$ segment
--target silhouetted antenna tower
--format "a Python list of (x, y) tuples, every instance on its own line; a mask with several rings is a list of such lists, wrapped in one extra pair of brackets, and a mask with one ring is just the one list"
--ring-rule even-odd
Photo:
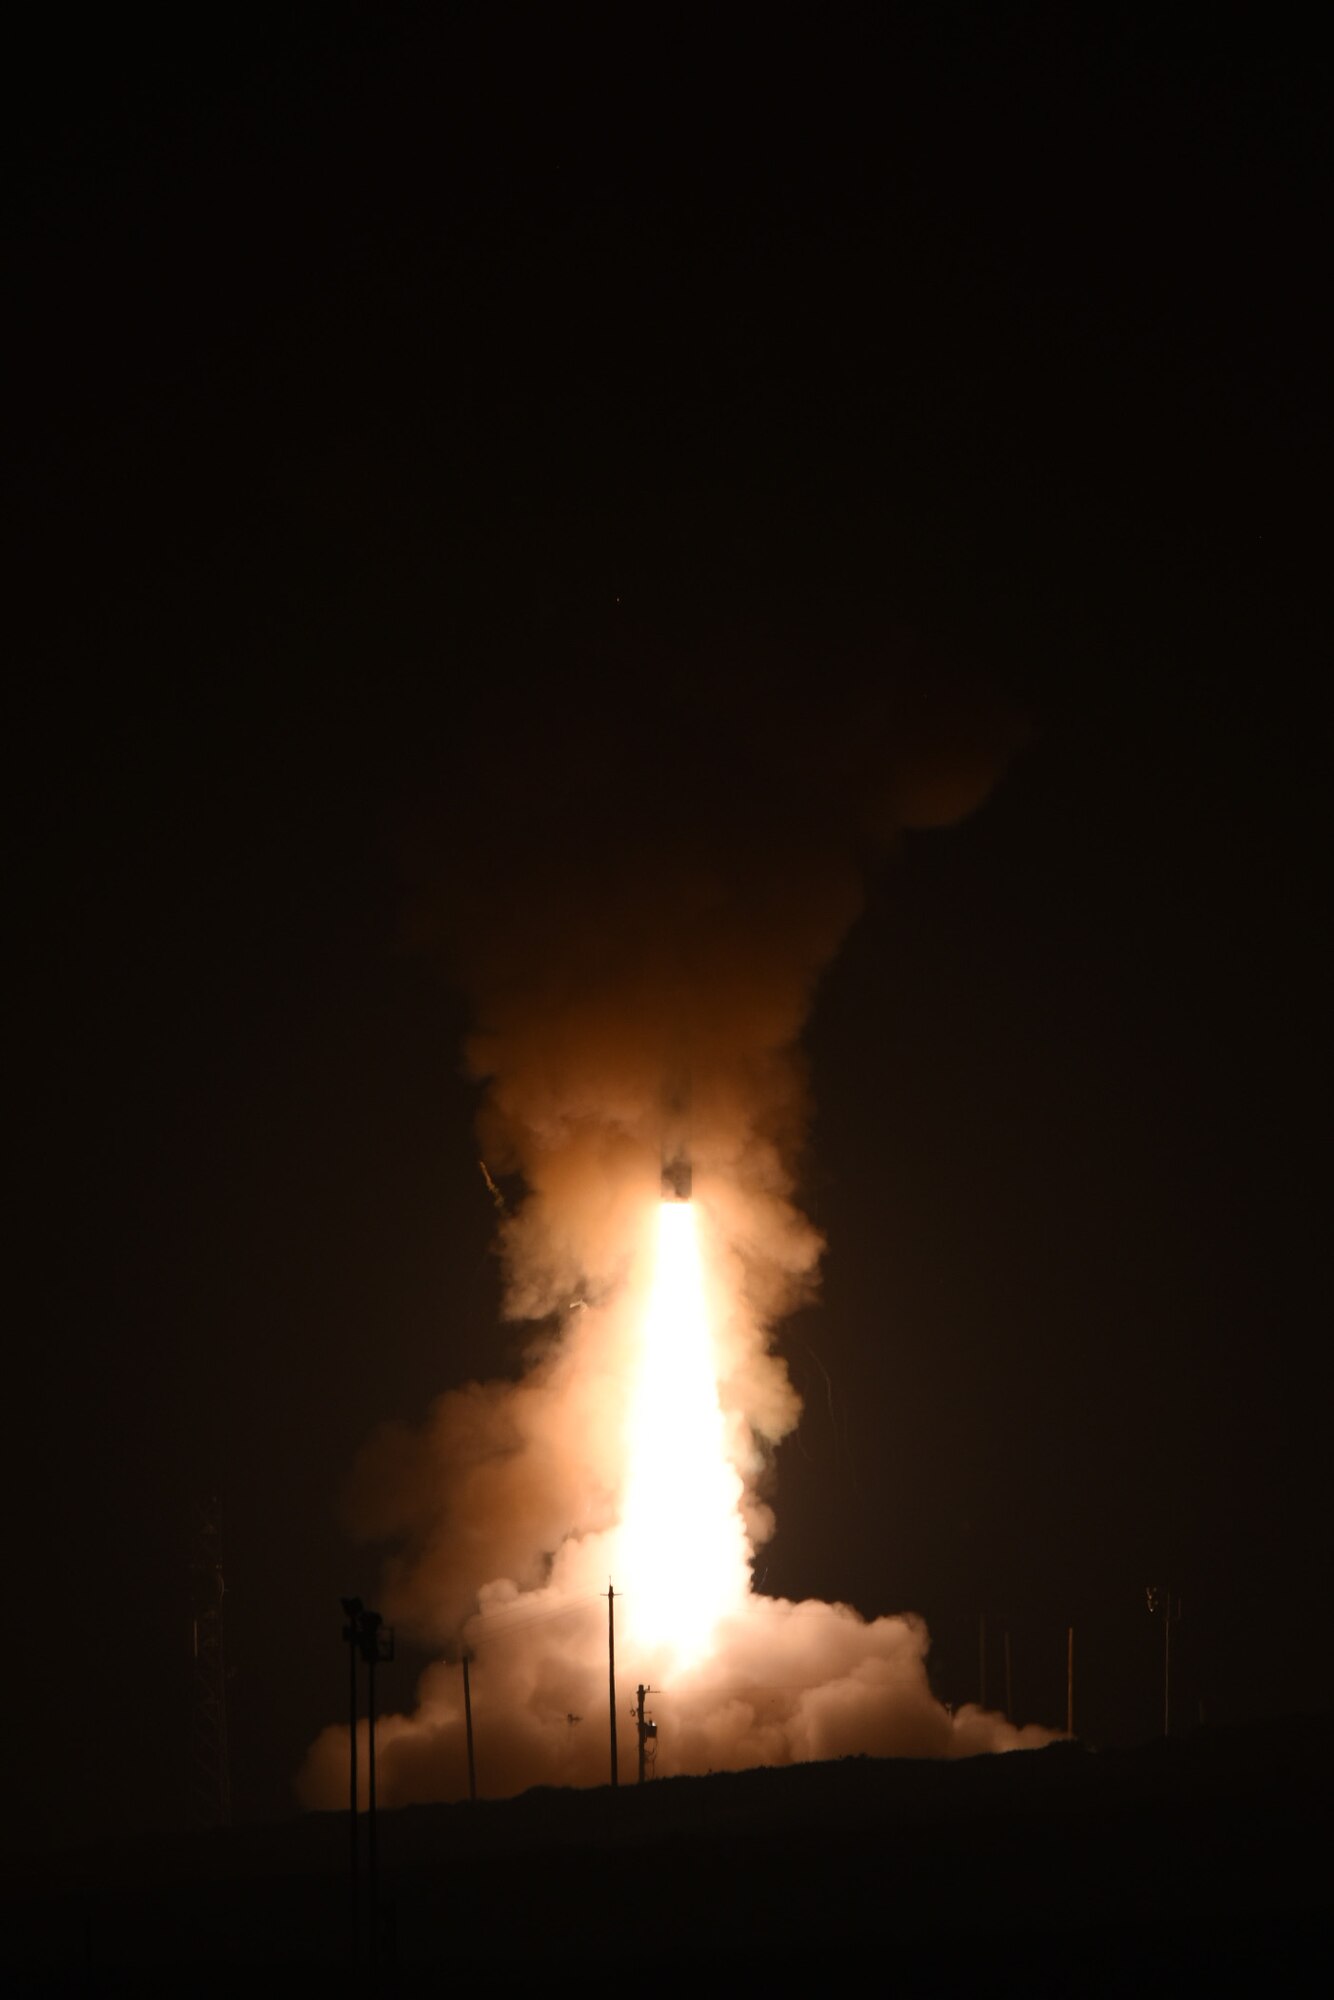
[(193, 1608), (193, 1655), (194, 1669), (191, 1772), (191, 1804), (193, 1821), (201, 1827), (228, 1826), (231, 1822), (231, 1803), (223, 1613), (225, 1591), (222, 1562), (220, 1501), (212, 1497), (201, 1507), (195, 1524), (190, 1561)]

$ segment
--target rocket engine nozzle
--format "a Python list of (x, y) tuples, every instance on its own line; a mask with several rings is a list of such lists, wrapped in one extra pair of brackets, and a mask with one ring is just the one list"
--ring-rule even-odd
[(681, 1154), (662, 1165), (661, 1193), (663, 1201), (691, 1201), (693, 1174), (690, 1160)]

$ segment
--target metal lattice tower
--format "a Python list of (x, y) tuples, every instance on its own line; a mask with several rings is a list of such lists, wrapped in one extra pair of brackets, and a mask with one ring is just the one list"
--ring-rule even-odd
[(230, 1826), (231, 1804), (223, 1614), (224, 1593), (220, 1502), (213, 1497), (199, 1509), (193, 1536), (190, 1562), (193, 1608), (193, 1707), (190, 1782), (192, 1819), (201, 1827)]

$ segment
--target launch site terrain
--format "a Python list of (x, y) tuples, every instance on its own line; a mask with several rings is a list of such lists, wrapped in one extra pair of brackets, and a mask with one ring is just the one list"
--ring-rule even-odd
[[(378, 1969), (386, 1991), (422, 1991), (445, 1971), (500, 1975), (559, 1970), (631, 1979), (665, 1966), (704, 1973), (721, 1965), (838, 1976), (858, 1964), (882, 1966), (902, 1990), (971, 1991), (980, 1976), (1050, 1975), (1067, 1991), (1159, 1991), (1184, 1976), (1261, 1976), (1289, 1993), (1315, 1978), (1331, 1909), (1322, 1830), (1334, 1763), (1334, 1732), (1327, 1717), (1274, 1728), (1209, 1733), (1114, 1753), (1063, 1743), (1037, 1753), (936, 1762), (863, 1758), (582, 1791), (537, 1788), (515, 1799), (411, 1808), (380, 1816), (381, 1898)], [(174, 1974), (225, 1986), (262, 1970), (348, 1971), (347, 1818), (333, 1813), (197, 1836), (52, 1854), (9, 1880), (10, 1934), (24, 1970), (79, 1976)]]

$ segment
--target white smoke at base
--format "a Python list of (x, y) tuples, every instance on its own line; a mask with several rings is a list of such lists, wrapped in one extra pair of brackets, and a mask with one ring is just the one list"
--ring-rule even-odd
[[(600, 1414), (620, 1437), (621, 1494), (611, 1526), (568, 1536), (551, 1556), (549, 1576), (533, 1589), (499, 1577), (483, 1588), (458, 1642), (469, 1653), (483, 1793), (502, 1796), (538, 1783), (597, 1784), (609, 1778), (609, 1610), (621, 1669), (621, 1730), (631, 1738), (630, 1692), (639, 1681), (653, 1690), (655, 1770), (663, 1776), (860, 1754), (947, 1757), (1042, 1745), (1054, 1734), (970, 1706), (953, 1715), (932, 1695), (926, 1674), (927, 1632), (914, 1616), (866, 1620), (844, 1605), (763, 1598), (751, 1587), (752, 1546), (743, 1508), (745, 1479), (735, 1460), (758, 1462), (748, 1425), (729, 1421), (719, 1396), (720, 1348), (713, 1335), (705, 1270), (706, 1206), (665, 1201), (648, 1220), (638, 1261), (617, 1305), (591, 1316), (617, 1323), (625, 1338), (603, 1350), (620, 1353), (625, 1379)], [(423, 1676), (414, 1714), (386, 1716), (379, 1729), (381, 1795), (387, 1803), (423, 1802), (463, 1794), (467, 1769), (461, 1673), (443, 1662)], [(306, 1804), (333, 1807), (344, 1800), (347, 1732), (333, 1727), (313, 1747), (300, 1783)], [(582, 1312), (578, 1322), (585, 1377), (596, 1340)]]
[[(739, 1614), (719, 1630), (711, 1660), (674, 1676), (655, 1668), (653, 1655), (617, 1645), (620, 1775), (624, 1782), (634, 1753), (631, 1711), (637, 1681), (654, 1689), (650, 1706), (658, 1724), (656, 1776), (688, 1775), (858, 1755), (951, 1758), (1044, 1746), (1057, 1734), (1033, 1724), (1017, 1729), (999, 1715), (969, 1705), (951, 1713), (931, 1692), (924, 1663), (929, 1640), (921, 1620), (908, 1616), (864, 1620), (848, 1606), (750, 1597)], [(479, 1794), (504, 1798), (538, 1784), (590, 1786), (609, 1782), (607, 1597), (555, 1586), (520, 1596), (494, 1592), (468, 1627)], [(467, 1796), (467, 1766), (461, 1669), (442, 1661), (421, 1678), (412, 1715), (387, 1715), (377, 1727), (381, 1801), (395, 1806)], [(313, 1744), (300, 1779), (302, 1803), (334, 1810), (347, 1803), (347, 1732), (332, 1726)]]

